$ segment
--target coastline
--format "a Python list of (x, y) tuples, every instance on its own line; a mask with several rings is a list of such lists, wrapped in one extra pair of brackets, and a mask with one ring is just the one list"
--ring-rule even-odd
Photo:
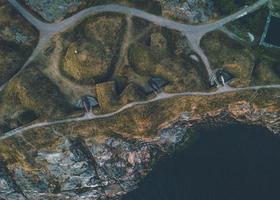
[[(275, 134), (280, 134), (279, 117), (279, 113), (275, 112), (270, 112), (264, 109), (257, 109), (243, 101), (229, 105), (227, 110), (221, 109), (205, 113), (203, 116), (193, 114), (189, 112), (182, 113), (180, 117), (159, 130), (159, 132), (152, 137), (126, 137), (118, 135), (104, 136), (96, 136), (88, 140), (84, 140), (79, 138), (64, 138), (58, 147), (51, 151), (47, 149), (36, 152), (36, 162), (44, 164), (44, 166), (30, 166), (32, 171), (26, 174), (25, 164), (10, 166), (2, 169), (8, 178), (1, 178), (0, 187), (1, 196), (5, 199), (24, 199), (24, 196), (29, 199), (63, 199), (120, 199), (125, 195), (137, 188), (140, 181), (144, 179), (153, 169), (156, 164), (161, 160), (186, 147), (197, 135), (197, 129), (224, 126), (228, 124), (246, 124), (266, 127)], [(40, 181), (38, 185), (33, 183), (33, 174), (35, 171)], [(53, 185), (49, 185), (47, 181), (47, 177), (53, 177)], [(17, 188), (17, 184), (23, 185), (20, 191)], [(41, 170), (45, 168), (49, 172), (44, 174)], [(59, 189), (55, 183), (56, 181), (60, 184)], [(9, 181), (15, 183), (9, 185)], [(12, 171), (13, 176), (9, 175)]]

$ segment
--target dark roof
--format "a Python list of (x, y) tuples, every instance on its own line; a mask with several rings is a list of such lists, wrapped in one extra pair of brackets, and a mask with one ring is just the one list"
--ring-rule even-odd
[(83, 101), (87, 101), (85, 102), (90, 105), (87, 106), (94, 107), (99, 105), (98, 101), (93, 97), (91, 96), (85, 96), (81, 97), (77, 102), (76, 105), (77, 108), (84, 108), (83, 103)]
[(222, 83), (221, 76), (223, 76), (224, 80), (226, 83), (230, 81), (232, 78), (233, 80), (233, 75), (232, 75), (228, 72), (223, 69), (220, 69), (216, 71), (216, 75), (217, 79), (220, 83)]
[(267, 34), (264, 41), (265, 42), (269, 44), (276, 45), (274, 46), (279, 46), (280, 48), (280, 18), (273, 16), (271, 16), (271, 19), (268, 27)]

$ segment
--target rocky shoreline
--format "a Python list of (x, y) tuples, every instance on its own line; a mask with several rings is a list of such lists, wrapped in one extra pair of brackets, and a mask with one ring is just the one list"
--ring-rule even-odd
[[(71, 139), (67, 138), (53, 151), (37, 151), (34, 156), (38, 166), (31, 170), (39, 170), (28, 173), (22, 169), (25, 166), (17, 166), (12, 169), (3, 162), (0, 163), (0, 198), (5, 199), (73, 199), (121, 199), (122, 196), (135, 189), (140, 180), (144, 178), (152, 169), (155, 163), (163, 156), (169, 155), (176, 150), (187, 145), (195, 134), (196, 128), (203, 127), (219, 126), (231, 123), (242, 123), (265, 126), (275, 134), (280, 133), (280, 117), (279, 113), (271, 112), (266, 109), (258, 109), (244, 101), (241, 101), (234, 104), (229, 105), (227, 110), (218, 110), (206, 113), (202, 116), (194, 115), (188, 112), (182, 113), (180, 117), (172, 123), (161, 129), (154, 137), (130, 138), (125, 138), (118, 135), (114, 136), (98, 136), (85, 140), (78, 138)], [(47, 168), (40, 168), (40, 164), (44, 164)]]

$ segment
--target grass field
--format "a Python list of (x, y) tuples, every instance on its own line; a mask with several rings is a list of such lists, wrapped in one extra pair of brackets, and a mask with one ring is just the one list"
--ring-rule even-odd
[[(206, 71), (201, 62), (196, 62), (189, 57), (193, 53), (188, 46), (186, 38), (178, 32), (159, 27), (146, 21), (133, 17), (131, 18), (120, 15), (108, 13), (88, 18), (72, 29), (68, 31), (61, 36), (64, 50), (64, 56), (61, 62), (61, 74), (76, 84), (95, 87), (95, 94), (100, 103), (102, 112), (107, 111), (112, 111), (129, 102), (146, 99), (150, 97), (150, 80), (153, 78), (160, 78), (169, 84), (161, 89), (167, 92), (208, 91), (208, 80)], [(110, 90), (105, 89), (114, 82), (114, 95), (110, 95)]]
[(247, 43), (236, 41), (231, 39), (221, 32), (216, 31), (210, 33), (203, 38), (202, 42), (202, 46), (211, 63), (212, 67), (216, 69), (223, 68), (234, 76), (234, 78), (230, 84), (231, 86), (236, 87), (242, 87), (251, 85), (278, 84), (280, 83), (280, 77), (279, 70), (280, 64), (279, 59), (280, 51), (276, 49), (271, 49), (258, 45), (251, 45)]
[(31, 54), (36, 45), (38, 38), (38, 32), (27, 22), (8, 4), (1, 1), (0, 4), (0, 65), (0, 85), (1, 85), (11, 78), (22, 66)]
[(125, 29), (125, 22), (123, 16), (111, 14), (87, 19), (81, 24), (76, 27), (72, 34), (65, 38), (70, 42), (67, 46), (64, 60), (62, 68), (62, 72), (73, 80), (83, 84), (89, 84), (103, 82), (109, 79), (114, 70), (115, 60), (118, 58), (120, 46), (123, 38), (123, 33)]
[(36, 68), (34, 68), (38, 66), (32, 66), (26, 70), (19, 76), (15, 79), (6, 87), (1, 96), (0, 119), (0, 130), (2, 125), (2, 131), (7, 129), (14, 128), (25, 124), (37, 119), (59, 119), (59, 118), (71, 115), (75, 110), (66, 100), (55, 84), (54, 84)]
[[(233, 22), (229, 23), (226, 27), (238, 36), (243, 39), (249, 42), (253, 45), (258, 45), (262, 36), (265, 26), (267, 18), (269, 13), (269, 9), (265, 6), (260, 9), (248, 15), (243, 17), (240, 19)], [(252, 34), (254, 36), (254, 40), (252, 43), (250, 40), (248, 33)]]

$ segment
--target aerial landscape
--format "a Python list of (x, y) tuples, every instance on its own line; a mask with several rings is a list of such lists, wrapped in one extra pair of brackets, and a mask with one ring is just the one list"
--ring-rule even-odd
[(64, 0), (0, 0), (0, 199), (7, 200), (148, 200), (249, 200), (261, 199), (274, 200), (280, 199), (279, 184), (280, 170), (280, 0)]

